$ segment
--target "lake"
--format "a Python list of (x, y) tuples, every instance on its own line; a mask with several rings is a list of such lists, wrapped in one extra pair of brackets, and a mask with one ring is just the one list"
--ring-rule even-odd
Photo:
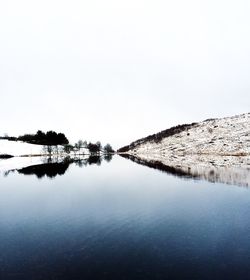
[(199, 180), (164, 172), (138, 164), (122, 157), (115, 156), (111, 159), (101, 160), (96, 158), (86, 161), (71, 161), (61, 164), (48, 162), (39, 166), (21, 168), (0, 174), (0, 280), (67, 279), (75, 280), (90, 279), (130, 279), (250, 279), (250, 190), (246, 187)]

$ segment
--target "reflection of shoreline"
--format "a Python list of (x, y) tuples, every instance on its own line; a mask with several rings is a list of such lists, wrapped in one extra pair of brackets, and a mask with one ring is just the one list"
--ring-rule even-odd
[(106, 157), (102, 157), (98, 155), (93, 155), (86, 157), (77, 157), (73, 158), (69, 157), (63, 158), (57, 158), (41, 157), (36, 159), (35, 162), (27, 164), (27, 163), (20, 166), (20, 162), (16, 167), (8, 168), (8, 167), (3, 170), (1, 170), (4, 174), (4, 176), (8, 176), (10, 173), (15, 172), (25, 175), (35, 175), (38, 179), (45, 177), (53, 178), (59, 175), (64, 175), (67, 170), (71, 164), (75, 164), (79, 167), (90, 165), (95, 165), (100, 166), (103, 159), (108, 162), (112, 160), (112, 156)]
[(205, 180), (214, 183), (222, 183), (226, 184), (242, 186), (247, 187), (250, 185), (250, 168), (235, 168), (212, 166), (204, 166), (198, 164), (190, 166), (180, 165), (177, 166), (164, 164), (164, 162), (157, 160), (150, 159), (145, 157), (145, 158), (133, 155), (125, 154), (119, 154), (123, 157), (131, 160), (139, 164), (162, 171), (175, 176), (183, 178), (201, 180)]

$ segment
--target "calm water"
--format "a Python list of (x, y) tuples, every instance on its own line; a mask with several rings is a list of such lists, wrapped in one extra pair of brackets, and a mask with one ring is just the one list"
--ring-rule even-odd
[(45, 171), (39, 171), (38, 175), (31, 175), (37, 171), (33, 169), (23, 169), (0, 177), (0, 279), (34, 280), (39, 279), (69, 279), (73, 280), (92, 279), (146, 279), (250, 279), (250, 189), (241, 187), (180, 178), (135, 163), (117, 156), (111, 161), (98, 162), (92, 159), (92, 164), (71, 163), (66, 168), (56, 167), (48, 178)]

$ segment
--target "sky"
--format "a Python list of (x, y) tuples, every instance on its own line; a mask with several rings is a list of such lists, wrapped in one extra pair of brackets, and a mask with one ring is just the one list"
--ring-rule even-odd
[(35, 133), (38, 129), (64, 132), (71, 142), (81, 139), (95, 142), (99, 140), (104, 144), (108, 142), (116, 149), (132, 141), (178, 124), (204, 120), (208, 118), (229, 116), (250, 111), (250, 1), (211, 0), (207, 1), (181, 0), (156, 0), (152, 1), (142, 0), (93, 0), (89, 1), (79, 0), (64, 1), (54, 0), (32, 1), (24, 0), (0, 1), (0, 135), (5, 133), (16, 136), (26, 133)]

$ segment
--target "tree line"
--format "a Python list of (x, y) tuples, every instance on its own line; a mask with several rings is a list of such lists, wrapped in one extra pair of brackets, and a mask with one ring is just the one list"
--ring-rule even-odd
[(77, 152), (80, 153), (82, 152), (82, 149), (88, 150), (90, 154), (98, 154), (102, 153), (107, 154), (111, 154), (115, 152), (110, 144), (107, 144), (104, 146), (103, 147), (100, 141), (98, 141), (95, 143), (79, 140), (78, 142), (73, 145), (69, 144), (64, 145), (63, 148), (64, 152), (68, 154), (72, 152), (77, 153)]
[(25, 134), (23, 135), (18, 137), (14, 137), (6, 135), (2, 137), (0, 137), (0, 139), (5, 139), (11, 141), (20, 141), (32, 144), (43, 145), (55, 146), (56, 145), (65, 145), (69, 143), (68, 139), (66, 137), (63, 133), (57, 133), (54, 131), (43, 132), (40, 130), (38, 130), (36, 134)]
[[(66, 153), (67, 154), (73, 153), (78, 154), (82, 154), (86, 152), (90, 154), (94, 154), (98, 155), (102, 153), (105, 154), (112, 154), (115, 152), (110, 144), (102, 145), (100, 141), (98, 141), (95, 143), (80, 140), (76, 143), (74, 145), (69, 143), (69, 141), (65, 135), (65, 134), (56, 132), (51, 130), (52, 131), (44, 132), (39, 130), (34, 134), (25, 134), (21, 136), (17, 137), (11, 137), (7, 135), (0, 137), (0, 139), (5, 139), (11, 141), (20, 141), (32, 144), (43, 145), (43, 152), (51, 155), (52, 154)], [(85, 151), (82, 150), (85, 149)]]

